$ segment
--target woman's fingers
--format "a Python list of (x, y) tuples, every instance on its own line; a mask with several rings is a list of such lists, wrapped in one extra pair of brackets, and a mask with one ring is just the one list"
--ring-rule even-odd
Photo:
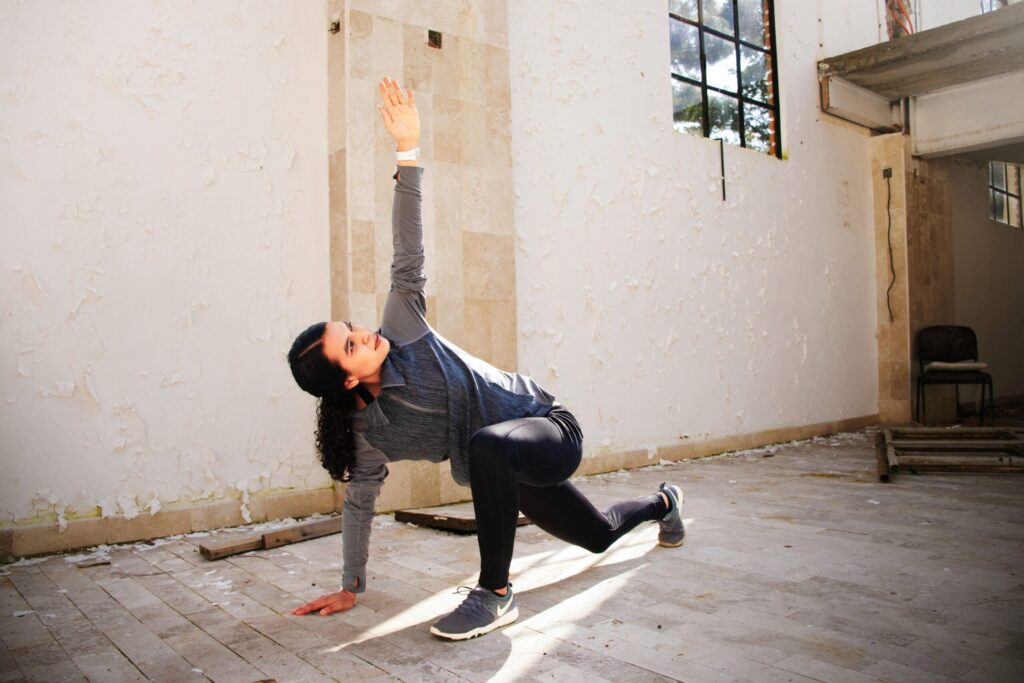
[(314, 600), (292, 610), (292, 614), (306, 614), (315, 609), (321, 609), (327, 602), (326, 595), (317, 598)]
[(398, 82), (385, 76), (378, 86), (379, 93), (383, 107), (395, 107), (405, 105), (415, 108), (414, 96), (411, 88), (406, 88), (405, 94)]

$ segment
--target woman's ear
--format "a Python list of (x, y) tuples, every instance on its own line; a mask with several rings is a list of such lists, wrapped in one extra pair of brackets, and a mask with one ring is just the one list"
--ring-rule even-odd
[(357, 378), (350, 376), (345, 380), (344, 385), (346, 390), (351, 391), (359, 382)]

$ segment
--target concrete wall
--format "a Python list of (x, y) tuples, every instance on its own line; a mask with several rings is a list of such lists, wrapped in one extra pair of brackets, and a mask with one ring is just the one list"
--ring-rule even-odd
[(817, 100), (818, 17), (799, 3), (777, 2), (785, 160), (727, 145), (724, 157), (728, 199), (722, 202), (718, 143), (673, 132), (666, 6), (658, 1), (630, 4), (595, 2), (582, 15), (574, 3), (530, 0), (509, 5), (520, 368), (536, 377), (579, 415), (588, 438), (588, 455), (614, 461), (637, 448), (653, 457), (658, 448), (717, 437), (877, 414), (878, 406), (873, 222), (869, 146), (864, 132), (821, 118)]
[(953, 225), (953, 269), (955, 281), (955, 322), (974, 328), (979, 340), (979, 355), (990, 367), (996, 397), (1024, 397), (1024, 355), (1021, 350), (1024, 333), (1024, 231), (990, 220), (987, 184), (987, 164), (963, 161), (952, 163), (952, 185), (955, 189), (952, 205)]
[[(295, 389), (284, 356), (297, 328), (329, 314), (327, 202), (326, 2), (279, 1), (251, 3), (4, 2), (0, 8), (0, 91), (0, 238), (0, 349), (0, 451), (5, 471), (0, 484), (0, 523), (132, 517), (205, 502), (229, 501), (229, 514), (211, 520), (181, 519), (155, 533), (267, 516), (259, 497), (289, 491), (325, 490), (333, 506), (329, 479), (315, 460), (312, 444), (312, 401)], [(115, 539), (100, 526), (85, 543)]]

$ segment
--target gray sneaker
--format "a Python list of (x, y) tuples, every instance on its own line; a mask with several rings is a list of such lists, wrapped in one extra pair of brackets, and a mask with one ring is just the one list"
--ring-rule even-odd
[(462, 640), (476, 637), (513, 622), (518, 618), (518, 611), (510, 584), (506, 596), (499, 596), (492, 591), (478, 586), (474, 588), (463, 586), (458, 589), (456, 593), (469, 593), (460, 606), (432, 626), (430, 630), (433, 635), (452, 640)]
[(678, 547), (684, 543), (685, 529), (681, 516), (681, 508), (684, 498), (683, 492), (679, 486), (662, 483), (658, 490), (667, 495), (671, 502), (671, 509), (659, 523), (659, 534), (658, 539), (659, 545), (667, 547)]

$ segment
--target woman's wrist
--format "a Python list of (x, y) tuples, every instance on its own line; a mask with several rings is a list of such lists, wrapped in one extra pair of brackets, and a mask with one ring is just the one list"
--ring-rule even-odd
[(396, 140), (397, 146), (397, 151), (402, 152), (411, 150), (417, 148), (419, 145), (419, 139), (405, 139), (403, 140)]

